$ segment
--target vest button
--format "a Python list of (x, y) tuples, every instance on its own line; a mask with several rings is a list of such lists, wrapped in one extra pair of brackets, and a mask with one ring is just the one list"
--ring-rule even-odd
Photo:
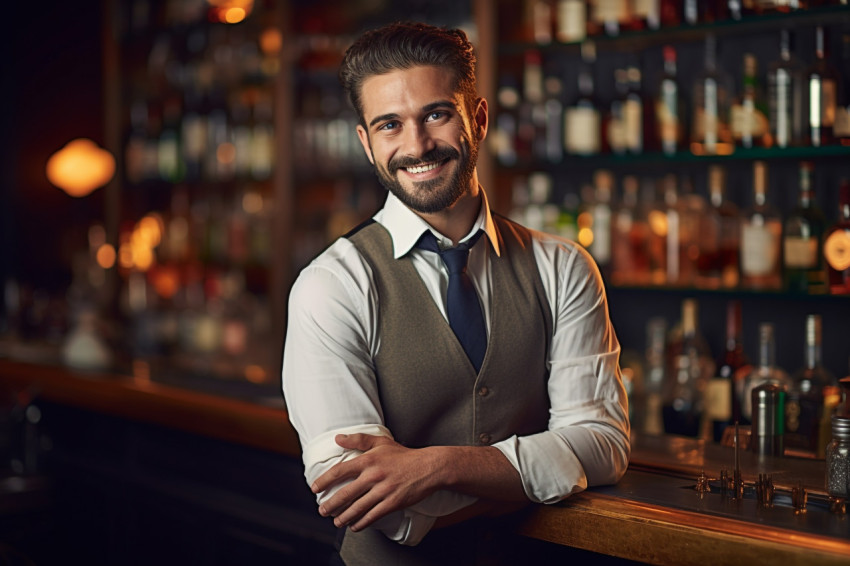
[(482, 386), (478, 391), (478, 395), (481, 397), (485, 397), (489, 394), (489, 390), (486, 386)]
[(491, 441), (491, 435), (490, 435), (486, 433), (483, 433), (479, 435), (479, 440), (480, 444), (485, 445), (489, 445)]

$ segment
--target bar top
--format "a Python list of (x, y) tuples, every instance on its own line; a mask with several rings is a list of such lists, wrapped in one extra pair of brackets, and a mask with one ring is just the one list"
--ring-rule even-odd
[[(654, 564), (746, 564), (763, 563), (796, 564), (850, 564), (850, 518), (831, 513), (823, 487), (824, 461), (793, 458), (764, 459), (748, 452), (737, 455), (746, 490), (743, 498), (735, 499), (721, 493), (717, 479), (721, 471), (733, 472), (734, 449), (678, 436), (634, 438), (629, 471), (617, 485), (590, 489), (555, 505), (539, 506), (520, 530), (522, 534), (555, 543)], [(298, 439), (289, 422), (282, 399), (240, 400), (138, 378), (102, 373), (91, 373), (0, 358), (0, 387), (54, 402), (139, 421), (149, 422), (293, 457), (301, 457)], [(758, 504), (754, 486), (760, 475), (769, 473), (777, 490), (773, 507)], [(794, 488), (805, 488), (808, 498), (807, 512), (795, 512), (792, 497)], [(694, 488), (703, 471), (711, 491), (701, 496)]]

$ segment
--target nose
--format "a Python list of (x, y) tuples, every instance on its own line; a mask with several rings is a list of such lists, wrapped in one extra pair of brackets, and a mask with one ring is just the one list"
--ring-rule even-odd
[(404, 134), (403, 149), (404, 154), (408, 155), (415, 158), (420, 158), (437, 146), (426, 125), (419, 123), (406, 126)]

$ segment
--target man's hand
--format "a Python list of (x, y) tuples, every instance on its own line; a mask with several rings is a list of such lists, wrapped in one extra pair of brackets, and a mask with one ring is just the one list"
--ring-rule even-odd
[(351, 460), (337, 464), (318, 478), (311, 486), (313, 493), (320, 493), (342, 482), (351, 481), (319, 506), (321, 516), (333, 516), (336, 527), (348, 526), (354, 531), (360, 531), (390, 513), (417, 503), (429, 495), (439, 487), (438, 473), (441, 467), (439, 451), (428, 448), (416, 449), (406, 448), (387, 437), (362, 434), (338, 435), (334, 441), (343, 448), (362, 451), (363, 454)]

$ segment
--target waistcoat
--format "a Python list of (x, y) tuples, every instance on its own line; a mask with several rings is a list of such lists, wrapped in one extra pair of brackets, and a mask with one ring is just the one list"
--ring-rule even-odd
[[(395, 259), (390, 235), (381, 224), (369, 223), (347, 236), (370, 265), (378, 299), (380, 346), (374, 362), (384, 422), (398, 443), (413, 448), (435, 445), (488, 445), (515, 435), (527, 435), (546, 430), (549, 414), (547, 359), (552, 328), (552, 317), (533, 254), (530, 234), (522, 227), (499, 216), (494, 216), (502, 256), (490, 253), (492, 292), (491, 317), (487, 351), (480, 371), (477, 375), (448, 323), (432, 299), (408, 256)], [(450, 564), (464, 556), (458, 563), (475, 564), (476, 542), (467, 537), (481, 538), (472, 523), (431, 532), (417, 547), (403, 546), (370, 529), (357, 533), (345, 532), (341, 555), (347, 564)]]

